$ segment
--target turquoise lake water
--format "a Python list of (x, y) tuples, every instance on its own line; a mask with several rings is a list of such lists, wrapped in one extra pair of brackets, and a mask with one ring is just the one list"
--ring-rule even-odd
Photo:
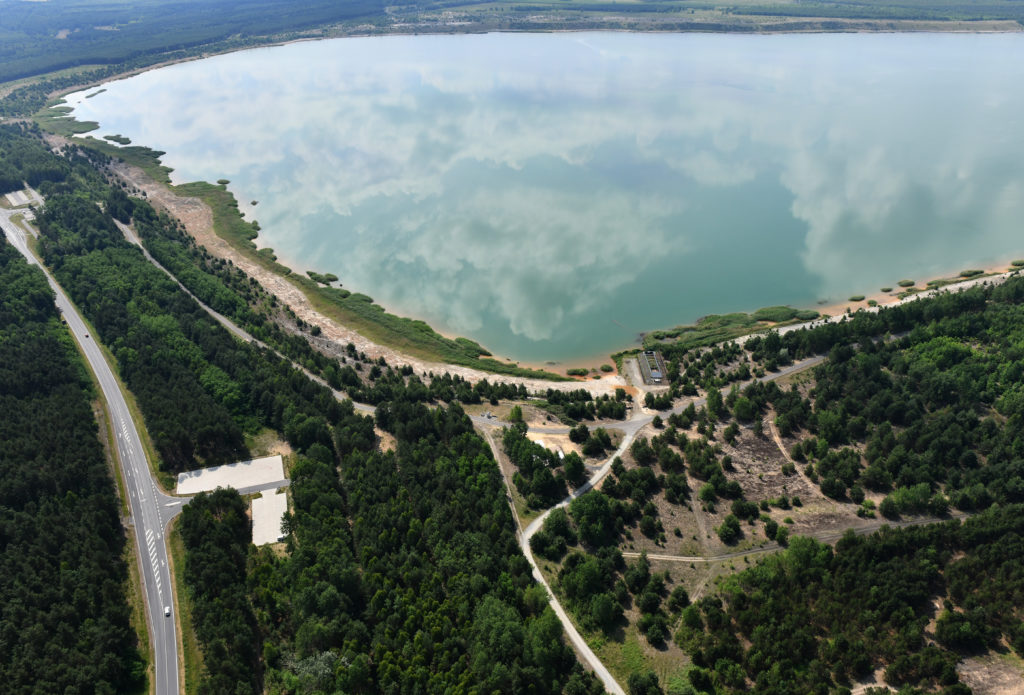
[(534, 362), (582, 359), (629, 346), (641, 332), (689, 322), (703, 315), (781, 304), (804, 306), (871, 292), (906, 277), (920, 279), (1024, 255), (1024, 36), (888, 34), (739, 36), (689, 34), (563, 33), (353, 38), (258, 49), (162, 68), (107, 85), (103, 94), (69, 97), (77, 118), (101, 123), (95, 136), (117, 133), (164, 152), (175, 182), (227, 178), (249, 219), (260, 220), (260, 240), (296, 271), (334, 272), (346, 288), (368, 294), (392, 312), (424, 319), (442, 331), (473, 337), (499, 356)]

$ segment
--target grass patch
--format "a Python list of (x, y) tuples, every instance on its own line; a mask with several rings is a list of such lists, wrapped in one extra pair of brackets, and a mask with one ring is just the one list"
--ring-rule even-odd
[(979, 276), (984, 274), (984, 271), (980, 269), (967, 269), (963, 270), (959, 273), (959, 277), (964, 278), (971, 278)]
[(103, 139), (123, 145), (128, 145), (132, 142), (130, 139), (120, 134), (114, 135), (106, 135)]
[(864, 295), (854, 295), (850, 297), (849, 296), (849, 301), (854, 302), (859, 302), (864, 301), (865, 297)]
[(567, 375), (572, 376), (579, 376), (581, 377), (589, 375), (589, 370), (585, 368), (571, 368), (566, 370)]
[(65, 137), (71, 137), (99, 129), (99, 123), (92, 121), (79, 121), (70, 116), (71, 107), (60, 105), (52, 105), (40, 111), (33, 117), (33, 121), (43, 129)]
[[(643, 345), (645, 349), (656, 348), (659, 343), (669, 341), (689, 348), (709, 346), (726, 340), (730, 340), (763, 329), (766, 322), (781, 325), (812, 320), (820, 316), (819, 312), (812, 310), (800, 310), (782, 306), (761, 308), (752, 314), (740, 312), (721, 315), (710, 315), (702, 318), (693, 324), (680, 326), (672, 329), (652, 331), (644, 336)], [(613, 355), (618, 363), (623, 355), (635, 354), (639, 351), (634, 349)]]
[(153, 682), (154, 672), (154, 660), (152, 659), (144, 597), (142, 590), (142, 583), (138, 565), (136, 539), (134, 533), (126, 533), (127, 540), (123, 559), (128, 568), (129, 576), (126, 588), (126, 596), (130, 609), (130, 625), (138, 639), (139, 653), (146, 663), (146, 681), (136, 690), (129, 693), (129, 695), (142, 695), (150, 692), (149, 683)]
[(244, 434), (246, 446), (253, 458), (265, 457), (286, 451), (291, 451), (291, 447), (281, 437), (279, 433), (272, 429), (268, 428), (264, 428), (258, 432), (252, 434), (248, 433)]
[(899, 287), (906, 288), (913, 287), (915, 284), (915, 280), (905, 279), (901, 280), (897, 283)]
[(169, 175), (174, 169), (162, 165), (159, 158), (164, 152), (137, 145), (118, 147), (99, 139), (89, 137), (76, 139), (77, 144), (97, 150), (113, 158), (120, 159), (131, 165), (139, 167), (151, 178), (166, 185), (170, 185)]
[(191, 598), (186, 590), (184, 581), (185, 551), (183, 541), (178, 526), (181, 517), (177, 516), (172, 523), (167, 535), (175, 587), (175, 595), (177, 599), (177, 613), (182, 638), (184, 671), (184, 693), (197, 693), (203, 666), (203, 661), (193, 627)]
[(1012, 267), (1019, 268), (1024, 267), (1024, 259), (1020, 259), (1022, 260), (1015, 260), (1011, 261), (1011, 265)]
[(886, 293), (888, 293), (892, 291), (894, 289), (891, 287), (882, 287), (880, 291)]
[(588, 644), (613, 675), (620, 684), (625, 684), (630, 674), (645, 671), (649, 668), (644, 657), (643, 648), (640, 643), (641, 638), (634, 625), (625, 628), (623, 638), (620, 642), (595, 633), (585, 634)]
[[(142, 695), (149, 692), (149, 682), (153, 681), (154, 672), (142, 584), (137, 558), (136, 534), (126, 530), (125, 537), (126, 541), (122, 558), (128, 569), (128, 577), (125, 589), (125, 596), (130, 609), (129, 620), (138, 642), (138, 652), (145, 661), (146, 681), (129, 695)], [(98, 436), (102, 444), (110, 473), (117, 490), (121, 517), (126, 518), (130, 516), (129, 500), (121, 469), (115, 454), (115, 437), (103, 398), (97, 398), (93, 403), (93, 413), (98, 425)], [(68, 331), (67, 339), (79, 349), (80, 368), (87, 374), (93, 385), (94, 393), (101, 394), (99, 384), (91, 370), (87, 367), (85, 358)]]
[(328, 286), (340, 279), (332, 273), (326, 273), (322, 274), (311, 270), (306, 271), (307, 276), (315, 282), (327, 286)]
[(819, 312), (812, 310), (800, 310), (785, 306), (773, 306), (759, 309), (751, 315), (754, 320), (759, 321), (766, 321), (776, 323), (791, 321), (795, 319), (806, 321), (818, 318)]

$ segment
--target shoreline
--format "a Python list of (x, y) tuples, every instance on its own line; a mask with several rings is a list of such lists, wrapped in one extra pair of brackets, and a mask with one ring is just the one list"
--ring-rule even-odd
[[(444, 36), (466, 35), (472, 33), (663, 33), (698, 33), (702, 32), (664, 29), (633, 30), (625, 28), (597, 29), (590, 28), (546, 29), (539, 27), (521, 30), (497, 29), (482, 32), (456, 31), (419, 32), (401, 31), (388, 31), (369, 33), (354, 33), (339, 35), (309, 36), (251, 46), (227, 49), (158, 63), (142, 68), (136, 68), (105, 79), (57, 91), (62, 96), (88, 91), (156, 69), (226, 54), (272, 48), (295, 43), (344, 38), (361, 38), (420, 35), (428, 33)], [(596, 384), (609, 381), (609, 377), (620, 376), (614, 368), (616, 361), (611, 355), (643, 349), (634, 342), (602, 354), (592, 352), (585, 357), (563, 359), (556, 361), (517, 360), (513, 357), (491, 354), (494, 360), (507, 366), (546, 372), (565, 378), (567, 369), (589, 369), (597, 371), (584, 377), (569, 377), (568, 384)], [(874, 309), (868, 305), (868, 301), (874, 300), (879, 307), (892, 306), (899, 303), (901, 290), (894, 281), (894, 290), (888, 293), (877, 291), (866, 295), (863, 301), (856, 302), (846, 301), (831, 302), (827, 304), (795, 308), (805, 308), (817, 311), (824, 316), (833, 317), (863, 309)], [(775, 31), (760, 32), (756, 35), (770, 35), (791, 33), (922, 33), (906, 31), (896, 32), (890, 30), (853, 32)], [(953, 278), (943, 274), (927, 280), (949, 280), (943, 287), (960, 286), (964, 283), (979, 278)], [(1008, 268), (1010, 263), (990, 263), (983, 269), (987, 278)], [(420, 360), (397, 346), (389, 346), (386, 342), (378, 346), (395, 352), (413, 360)], [(445, 330), (439, 330), (432, 324), (428, 324), (435, 333), (450, 340), (462, 337)], [(1022, 27), (1016, 31), (951, 31), (930, 33), (1021, 33)], [(789, 330), (821, 321), (821, 317), (812, 321), (780, 326)], [(915, 282), (919, 294), (925, 295), (932, 289), (924, 282)], [(772, 329), (774, 325), (763, 325), (753, 329), (744, 335), (752, 335)], [(510, 375), (499, 372), (492, 372), (483, 368), (482, 373), (493, 378)], [(232, 248), (236, 248), (235, 243), (216, 232), (213, 233)], [(266, 237), (259, 233), (253, 241), (258, 249)], [(599, 367), (604, 364), (613, 364), (613, 372), (601, 372)], [(280, 279), (295, 285), (285, 274), (277, 273)], [(398, 314), (403, 318), (424, 321), (412, 315)], [(306, 278), (305, 270), (292, 273), (296, 276)], [(360, 333), (370, 344), (379, 342)], [(74, 117), (68, 117), (68, 122), (79, 123)], [(174, 184), (165, 187), (173, 194)], [(344, 328), (353, 332), (359, 331), (340, 324)], [(651, 331), (666, 330), (665, 328), (655, 328)], [(153, 181), (158, 185), (164, 185), (158, 181)], [(38, 113), (45, 113), (48, 107)], [(478, 367), (468, 367), (475, 371)], [(336, 319), (324, 317), (331, 321)], [(356, 289), (349, 291), (360, 292)]]
[[(882, 292), (880, 288), (864, 295), (864, 299), (859, 301), (831, 301), (813, 308), (824, 316), (835, 317), (862, 310), (884, 308), (898, 305), (907, 300), (932, 293), (936, 290), (962, 288), (966, 282), (982, 281), (1024, 269), (1024, 267), (1013, 267), (1012, 261), (1024, 258), (1024, 248), (1019, 254), (1004, 261), (994, 261), (977, 268), (983, 272), (979, 275), (973, 275), (968, 277), (960, 276), (957, 270), (953, 276), (947, 273), (926, 277), (919, 281), (915, 279), (913, 286), (901, 287), (894, 281), (890, 292)], [(930, 286), (934, 281), (943, 283), (936, 286)], [(869, 304), (872, 300), (876, 302), (876, 307)]]

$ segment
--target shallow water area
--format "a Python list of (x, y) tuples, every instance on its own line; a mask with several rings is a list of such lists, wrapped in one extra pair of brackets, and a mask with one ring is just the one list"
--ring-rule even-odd
[(813, 307), (817, 301), (870, 293), (906, 277), (921, 279), (1024, 254), (1024, 142), (1016, 128), (1024, 112), (1024, 35), (855, 34), (750, 36), (600, 33), (401, 36), (309, 42), (242, 52), (163, 68), (69, 97), (76, 118), (101, 123), (95, 135), (122, 134), (136, 143), (165, 151), (176, 181), (228, 179), (249, 219), (260, 220), (261, 240), (293, 269), (336, 273), (346, 288), (371, 295), (388, 310), (426, 320), (442, 331), (473, 337), (497, 355), (536, 363), (586, 357), (628, 346), (640, 332), (692, 321), (702, 315), (782, 304)]

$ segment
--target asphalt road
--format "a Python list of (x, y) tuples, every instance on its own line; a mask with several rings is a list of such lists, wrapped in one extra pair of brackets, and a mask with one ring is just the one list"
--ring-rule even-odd
[[(118, 458), (129, 497), (130, 519), (135, 532), (155, 665), (155, 690), (158, 695), (178, 695), (180, 691), (178, 644), (173, 586), (169, 568), (165, 531), (168, 524), (180, 511), (187, 499), (168, 496), (160, 491), (152, 477), (139, 434), (132, 419), (126, 402), (112, 371), (103, 354), (77, 310), (47, 270), (42, 268), (56, 295), (56, 303), (84, 354), (99, 383), (110, 414)], [(30, 264), (41, 267), (28, 249), (24, 231), (10, 219), (15, 214), (22, 214), (26, 211), (0, 209), (0, 223), (7, 238), (27, 259)], [(171, 615), (165, 617), (165, 607), (170, 607)]]

